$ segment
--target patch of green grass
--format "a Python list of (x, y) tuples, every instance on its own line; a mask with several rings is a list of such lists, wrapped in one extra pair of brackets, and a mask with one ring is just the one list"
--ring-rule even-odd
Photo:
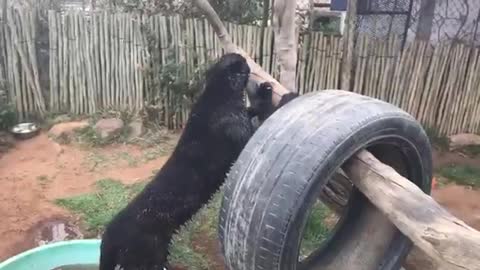
[(439, 174), (449, 180), (461, 185), (465, 185), (474, 187), (479, 188), (480, 186), (480, 169), (472, 166), (466, 165), (449, 165), (451, 166), (444, 167), (439, 170)]
[(68, 209), (73, 212), (81, 215), (86, 224), (89, 231), (97, 233), (103, 230), (105, 226), (117, 212), (124, 208), (127, 204), (138, 192), (142, 190), (144, 183), (140, 183), (128, 186), (111, 179), (106, 179), (96, 182), (96, 192), (87, 194), (80, 195), (69, 198), (65, 198), (56, 200), (56, 203)]
[(75, 138), (77, 143), (91, 147), (99, 147), (115, 143), (125, 143), (128, 141), (128, 137), (130, 130), (128, 125), (124, 125), (124, 126), (116, 135), (106, 138), (102, 138), (94, 129), (93, 124), (86, 127), (75, 132)]
[(72, 138), (68, 135), (65, 133), (64, 133), (57, 137), (53, 136), (50, 136), (51, 140), (52, 139), (59, 144), (63, 145), (67, 145), (71, 143), (72, 142)]
[(327, 225), (326, 220), (332, 214), (331, 210), (322, 203), (319, 200), (313, 207), (312, 211), (310, 215), (305, 228), (300, 250), (300, 257), (306, 257), (321, 246), (322, 242), (327, 239), (332, 229)]
[(188, 269), (197, 270), (204, 270), (210, 268), (210, 264), (206, 256), (197, 252), (193, 247), (193, 242), (194, 236), (201, 232), (202, 223), (200, 221), (201, 219), (197, 217), (187, 224), (181, 229), (180, 233), (175, 235), (171, 244), (169, 261), (174, 265), (179, 265), (188, 267)]
[(111, 158), (97, 151), (91, 151), (86, 157), (86, 161), (85, 159), (86, 164), (90, 169), (90, 171), (95, 171), (96, 169), (103, 168), (112, 162)]
[(459, 150), (464, 153), (468, 156), (474, 158), (479, 157), (480, 155), (480, 145), (469, 145), (464, 147), (463, 148)]
[(204, 232), (208, 233), (209, 236), (213, 237), (217, 237), (217, 231), (219, 219), (218, 213), (219, 215), (223, 194), (224, 193), (220, 191), (215, 194), (207, 206), (202, 210), (200, 214), (204, 219), (201, 230)]
[(147, 161), (152, 160), (165, 155), (172, 152), (177, 143), (179, 138), (179, 134), (170, 131), (165, 128), (153, 125), (154, 126), (150, 125), (141, 137), (132, 139), (129, 143), (135, 144), (141, 147), (146, 150), (143, 158)]
[[(164, 150), (159, 147), (155, 147), (144, 151), (141, 155), (137, 156), (132, 154), (128, 152), (120, 152), (108, 155), (103, 153), (99, 151), (94, 148), (88, 154), (85, 158), (84, 163), (86, 166), (90, 168), (90, 171), (95, 171), (106, 167), (115, 166), (120, 162), (126, 162), (128, 167), (136, 167), (140, 164), (143, 164), (156, 159), (162, 156), (166, 156), (169, 152)], [(125, 163), (121, 163), (123, 167)]]
[(220, 191), (215, 194), (209, 203), (203, 207), (187, 225), (182, 228), (181, 232), (175, 236), (172, 245), (172, 253), (170, 259), (174, 264), (178, 264), (184, 266), (188, 266), (189, 269), (198, 270), (210, 269), (210, 264), (207, 258), (208, 257), (192, 248), (193, 240), (197, 236), (201, 234), (206, 234), (211, 238), (217, 238), (217, 233), (218, 215), (221, 204), (221, 200), (224, 193)]

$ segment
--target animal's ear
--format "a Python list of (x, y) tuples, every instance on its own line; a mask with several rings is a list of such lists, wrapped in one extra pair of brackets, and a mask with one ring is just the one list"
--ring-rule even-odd
[(233, 73), (240, 72), (245, 72), (249, 73), (250, 71), (246, 60), (242, 55), (235, 53), (230, 53), (222, 56), (218, 62), (218, 65), (221, 70)]

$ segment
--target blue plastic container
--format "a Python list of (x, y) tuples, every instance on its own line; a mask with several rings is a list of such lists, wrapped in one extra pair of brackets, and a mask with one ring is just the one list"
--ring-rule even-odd
[(75, 240), (59, 242), (38, 247), (24, 252), (8, 259), (1, 263), (0, 264), (0, 270), (49, 270), (60, 266), (71, 265), (98, 264), (100, 253), (100, 240), (96, 239), (91, 239), (87, 240)]

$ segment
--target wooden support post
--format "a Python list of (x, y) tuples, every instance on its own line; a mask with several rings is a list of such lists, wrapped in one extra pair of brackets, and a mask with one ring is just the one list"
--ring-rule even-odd
[(356, 25), (357, 7), (357, 0), (348, 0), (346, 20), (345, 24), (347, 28), (345, 32), (344, 41), (344, 54), (343, 69), (341, 81), (341, 88), (348, 91), (351, 90), (351, 84), (353, 59), (354, 43), (354, 37)]

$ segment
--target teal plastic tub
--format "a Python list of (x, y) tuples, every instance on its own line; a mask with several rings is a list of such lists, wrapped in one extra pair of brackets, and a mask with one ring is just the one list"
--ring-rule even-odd
[(60, 266), (69, 265), (79, 265), (98, 264), (100, 253), (100, 240), (96, 239), (92, 239), (90, 240), (75, 240), (59, 242), (38, 247), (24, 252), (8, 259), (1, 263), (0, 264), (0, 270), (49, 270)]

